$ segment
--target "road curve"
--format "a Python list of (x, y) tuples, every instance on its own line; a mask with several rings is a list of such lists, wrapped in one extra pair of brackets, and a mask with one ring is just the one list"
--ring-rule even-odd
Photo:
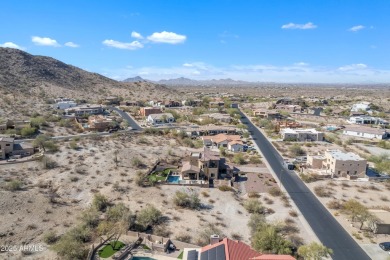
[(142, 130), (142, 129), (135, 121), (135, 120), (130, 117), (127, 113), (122, 110), (115, 107), (107, 107), (107, 108), (115, 111), (124, 119), (128, 122), (130, 127), (132, 127), (133, 130)]
[(365, 260), (370, 258), (365, 252), (352, 238), (321, 203), (294, 172), (290, 171), (285, 168), (283, 159), (273, 146), (257, 127), (255, 127), (249, 119), (240, 111), (242, 117), (241, 121), (248, 126), (248, 130), (251, 131), (254, 141), (258, 146), (267, 161), (280, 180), (282, 184), (309, 224), (314, 232), (322, 243), (333, 250), (332, 258), (336, 260), (340, 259)]

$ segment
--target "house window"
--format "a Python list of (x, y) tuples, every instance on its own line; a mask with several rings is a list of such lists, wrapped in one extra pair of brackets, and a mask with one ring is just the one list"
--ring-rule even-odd
[(349, 174), (349, 171), (347, 171), (347, 174)]
[(215, 176), (216, 175), (212, 173), (211, 176), (211, 178), (214, 178)]
[(338, 175), (340, 175), (340, 171), (338, 171)]
[(10, 144), (6, 144), (6, 146), (10, 146)]
[(357, 171), (355, 171), (354, 173), (356, 176), (357, 172)]

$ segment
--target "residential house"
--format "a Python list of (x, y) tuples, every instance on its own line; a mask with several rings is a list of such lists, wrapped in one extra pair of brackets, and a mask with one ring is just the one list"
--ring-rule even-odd
[(211, 108), (215, 108), (224, 107), (225, 103), (221, 101), (211, 101), (213, 102), (209, 102), (209, 107)]
[(314, 129), (297, 129), (285, 128), (280, 130), (280, 133), (282, 137), (283, 141), (323, 141), (324, 139), (324, 133), (318, 131)]
[(184, 129), (182, 130), (184, 131), (190, 136), (197, 136), (212, 135), (216, 135), (221, 133), (228, 134), (235, 134), (237, 133), (237, 129), (235, 127), (231, 126), (223, 126), (211, 125), (199, 126), (195, 125), (197, 126), (191, 126)]
[(6, 131), (7, 129), (7, 124), (5, 123), (1, 123), (0, 126), (0, 131)]
[(278, 104), (274, 106), (274, 108), (275, 110), (282, 111), (290, 113), (301, 113), (303, 109), (302, 108), (300, 105), (290, 105), (282, 104)]
[(254, 250), (248, 245), (240, 241), (236, 241), (226, 238), (221, 239), (218, 235), (212, 235), (210, 238), (210, 244), (201, 248), (184, 248), (183, 255), (183, 260), (295, 260), (295, 258), (289, 255), (283, 255), (263, 254)]
[(348, 121), (349, 123), (354, 124), (368, 124), (383, 125), (387, 125), (390, 123), (380, 118), (369, 116), (357, 116), (355, 117), (350, 117)]
[(218, 148), (222, 147), (234, 152), (243, 151), (244, 144), (243, 143), (240, 136), (238, 135), (234, 135), (218, 134), (214, 136), (202, 136), (202, 140), (203, 140), (205, 146), (214, 146)]
[(368, 111), (371, 109), (370, 105), (372, 104), (368, 102), (361, 102), (363, 103), (358, 103), (353, 105), (351, 109), (351, 112)]
[(279, 119), (281, 116), (279, 112), (278, 111), (274, 111), (265, 109), (255, 109), (251, 112), (253, 112), (253, 116), (261, 118), (272, 119)]
[(343, 152), (339, 150), (326, 150), (323, 156), (307, 156), (307, 162), (310, 167), (314, 169), (321, 169), (325, 170), (330, 173), (332, 177), (345, 177), (351, 179), (353, 179), (365, 177), (367, 168), (367, 161), (359, 156), (351, 152), (347, 153)]
[(160, 107), (141, 107), (139, 112), (141, 116), (146, 117), (147, 117), (151, 114), (158, 114), (162, 113), (162, 111)]
[(179, 107), (183, 105), (179, 102), (170, 100), (171, 101), (168, 101), (164, 102), (164, 106), (167, 107)]
[(120, 104), (122, 106), (141, 106), (144, 104), (140, 101), (130, 101), (126, 100), (128, 101), (121, 101)]
[(119, 97), (114, 96), (110, 96), (108, 97), (107, 97), (101, 102), (105, 105), (118, 105), (120, 104), (120, 100)]
[(105, 131), (112, 127), (112, 125), (114, 121), (110, 118), (105, 117), (101, 115), (93, 115), (88, 118), (88, 127), (84, 130), (103, 132), (101, 131)]
[(163, 113), (159, 114), (150, 114), (147, 118), (147, 122), (153, 125), (169, 123), (173, 123), (175, 120), (175, 119), (171, 113)]
[(16, 143), (14, 142), (14, 138), (0, 137), (0, 159), (6, 159), (11, 156), (26, 156), (34, 154), (34, 149), (30, 144), (26, 143)]
[(182, 103), (183, 106), (188, 106), (197, 107), (201, 106), (203, 102), (202, 101), (202, 100), (197, 99), (195, 100), (183, 100)]
[(372, 139), (380, 139), (378, 140), (386, 139), (390, 137), (390, 133), (385, 129), (376, 128), (372, 127), (364, 126), (346, 126), (343, 130), (343, 134), (346, 135), (357, 137)]
[(78, 104), (74, 101), (72, 100), (70, 101), (60, 101), (53, 105), (54, 108), (57, 109), (64, 110), (70, 108), (78, 106), (76, 105)]
[(189, 161), (183, 163), (181, 172), (183, 180), (190, 179), (214, 179), (218, 178), (218, 174), (220, 169), (220, 157), (219, 152), (214, 152), (207, 148), (204, 148), (203, 152), (192, 152), (189, 157)]
[(74, 113), (76, 117), (79, 117), (88, 115), (92, 115), (103, 114), (105, 110), (103, 106), (101, 105), (92, 104), (88, 104), (88, 105), (79, 106), (66, 109), (65, 110), (66, 114), (72, 114)]
[(204, 115), (210, 118), (214, 119), (220, 122), (229, 123), (233, 120), (232, 119), (230, 116), (231, 115), (219, 113), (212, 113), (210, 114), (209, 114)]

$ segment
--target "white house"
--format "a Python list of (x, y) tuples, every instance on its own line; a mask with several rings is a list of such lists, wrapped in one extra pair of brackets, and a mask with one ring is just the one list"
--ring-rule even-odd
[(60, 109), (62, 110), (77, 106), (77, 103), (73, 101), (60, 101), (55, 104), (52, 106), (56, 109)]
[(348, 126), (343, 130), (343, 134), (346, 135), (364, 138), (373, 139), (375, 138), (380, 140), (388, 138), (390, 134), (386, 129), (380, 129), (371, 127), (363, 126)]
[(358, 103), (353, 105), (351, 111), (352, 112), (365, 111), (369, 111), (370, 109), (370, 103), (368, 102), (361, 102), (363, 103)]
[(229, 142), (227, 147), (229, 148), (227, 149), (233, 152), (238, 152), (243, 151), (244, 147), (244, 145), (242, 141), (239, 141), (236, 140)]
[(388, 125), (389, 123), (381, 118), (374, 117), (370, 116), (356, 116), (348, 118), (350, 119), (347, 121), (352, 124), (369, 124), (384, 125)]
[(285, 128), (280, 131), (281, 136), (284, 141), (288, 140), (299, 141), (323, 141), (324, 139), (324, 133), (318, 131), (314, 129), (297, 129)]
[(147, 118), (147, 122), (153, 125), (159, 124), (172, 123), (176, 120), (175, 119), (171, 113), (163, 113), (159, 114), (150, 114)]

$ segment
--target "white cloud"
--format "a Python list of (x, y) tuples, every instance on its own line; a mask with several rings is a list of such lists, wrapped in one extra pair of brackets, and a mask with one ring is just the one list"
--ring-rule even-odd
[(367, 28), (365, 26), (361, 25), (357, 25), (352, 27), (349, 29), (349, 31), (356, 32), (365, 28)]
[(131, 37), (138, 39), (143, 39), (143, 36), (139, 33), (134, 31), (131, 33)]
[(72, 42), (66, 42), (64, 45), (68, 47), (75, 48), (81, 47), (77, 44)]
[(186, 67), (193, 67), (193, 64), (189, 63), (184, 63), (183, 66)]
[(368, 66), (366, 64), (358, 63), (360, 64), (355, 64), (347, 65), (337, 68), (341, 71), (347, 71), (362, 70), (367, 69)]
[(59, 47), (61, 45), (54, 39), (52, 39), (47, 37), (43, 37), (33, 36), (32, 38), (32, 42), (36, 44), (36, 45), (43, 46)]
[(11, 48), (22, 50), (26, 49), (12, 42), (4, 42), (6, 43), (0, 44), (0, 47)]
[(115, 48), (131, 50), (134, 50), (139, 49), (144, 47), (144, 45), (138, 41), (135, 41), (128, 43), (121, 42), (113, 40), (104, 40), (102, 43), (107, 46)]
[(176, 44), (183, 43), (186, 39), (187, 37), (184, 35), (177, 34), (172, 32), (162, 31), (164, 32), (156, 32), (151, 35), (147, 37), (148, 40), (156, 43), (161, 43)]
[(293, 64), (295, 66), (307, 66), (310, 64), (303, 62), (298, 62)]
[(299, 29), (304, 30), (309, 29), (313, 29), (317, 28), (317, 25), (316, 25), (311, 22), (309, 22), (305, 24), (301, 24), (289, 23), (281, 26), (283, 27), (280, 28), (285, 29)]

